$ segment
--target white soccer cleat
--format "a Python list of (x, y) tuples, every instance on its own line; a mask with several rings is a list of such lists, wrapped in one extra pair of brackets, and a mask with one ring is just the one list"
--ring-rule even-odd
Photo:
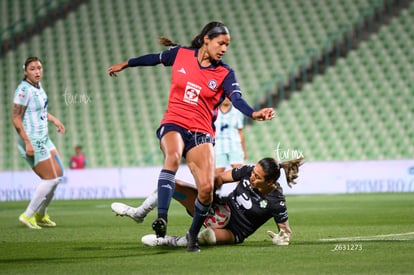
[(158, 237), (154, 234), (150, 234), (143, 236), (141, 239), (141, 241), (144, 245), (149, 246), (158, 246), (167, 245), (167, 240), (163, 238), (160, 237), (156, 238)]
[(160, 245), (160, 239), (164, 239), (160, 237), (157, 238), (155, 234), (150, 234), (143, 236), (141, 239), (141, 241), (144, 245), (152, 247), (159, 245)]
[(134, 220), (134, 221), (138, 223), (142, 223), (143, 222), (146, 215), (147, 214), (141, 215), (140, 216), (137, 212), (137, 209), (127, 205), (123, 203), (115, 202), (111, 204), (112, 211), (118, 216), (127, 216)]

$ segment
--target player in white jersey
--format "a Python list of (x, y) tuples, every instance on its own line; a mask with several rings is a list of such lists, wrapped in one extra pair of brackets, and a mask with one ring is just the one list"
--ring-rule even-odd
[(25, 61), (24, 68), (24, 79), (17, 88), (14, 94), (12, 120), (15, 128), (18, 134), (17, 143), (18, 150), (22, 157), (28, 162), (32, 169), (41, 179), (29, 204), (25, 211), (19, 217), (19, 221), (31, 229), (41, 229), (41, 227), (53, 227), (57, 224), (52, 221), (47, 213), (47, 209), (53, 197), (55, 189), (60, 181), (63, 174), (63, 167), (57, 150), (48, 135), (48, 121), (54, 123), (58, 132), (65, 133), (65, 127), (59, 120), (47, 111), (48, 101), (47, 95), (42, 87), (40, 82), (43, 75), (43, 69), (41, 61), (36, 57), (30, 57)]
[(224, 171), (226, 167), (230, 166), (234, 168), (241, 166), (247, 157), (247, 152), (245, 144), (244, 133), (243, 129), (244, 125), (244, 118), (240, 111), (233, 107), (230, 100), (226, 98), (219, 107), (219, 112), (215, 122), (216, 132), (215, 146), (214, 146), (216, 162), (216, 169), (215, 174), (218, 174)]

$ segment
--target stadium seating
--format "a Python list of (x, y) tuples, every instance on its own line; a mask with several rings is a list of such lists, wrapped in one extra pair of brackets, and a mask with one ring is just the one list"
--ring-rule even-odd
[[(278, 143), (282, 144), (286, 151), (293, 148), (300, 148), (308, 160), (347, 160), (408, 159), (412, 157), (414, 150), (412, 143), (414, 132), (411, 125), (414, 113), (412, 81), (413, 61), (414, 55), (407, 45), (414, 43), (410, 34), (412, 30), (406, 27), (413, 23), (414, 6), (412, 4), (409, 10), (403, 11), (399, 18), (394, 19), (389, 25), (384, 27), (366, 43), (361, 44), (357, 50), (349, 54), (346, 59), (339, 60), (334, 68), (329, 69), (324, 75), (316, 78), (313, 83), (306, 85), (303, 91), (297, 93), (288, 101), (282, 103), (278, 111), (279, 115), (277, 119), (271, 122), (273, 131), (266, 131), (267, 127), (262, 127), (258, 122), (246, 131), (248, 147), (253, 147), (257, 140), (267, 133), (272, 134), (272, 148), (276, 148)], [(264, 155), (262, 150), (251, 150), (254, 154), (253, 159)], [(287, 130), (288, 135), (280, 135)]]
[[(27, 55), (39, 55), (44, 62), (45, 72), (43, 83), (49, 97), (49, 110), (66, 124), (67, 132), (64, 136), (51, 131), (52, 139), (65, 159), (71, 155), (75, 144), (82, 144), (88, 157), (90, 167), (103, 167), (149, 165), (158, 165), (163, 162), (155, 132), (167, 104), (170, 75), (169, 69), (162, 66), (132, 69), (116, 78), (109, 78), (105, 71), (110, 64), (143, 54), (164, 50), (157, 43), (157, 36), (164, 35), (186, 46), (206, 22), (213, 20), (223, 21), (231, 28), (232, 42), (225, 59), (236, 71), (246, 100), (253, 105), (267, 97), (266, 93), (280, 81), (296, 71), (300, 65), (332, 45), (335, 35), (353, 27), (364, 14), (383, 5), (383, 1), (359, 0), (343, 1), (339, 0), (227, 1), (175, 0), (145, 1), (105, 1), (91, 0), (30, 39), (15, 50), (7, 53), (2, 60), (2, 75), (0, 80), (6, 92), (0, 98), (0, 105), (3, 110), (9, 110), (13, 92), (22, 77), (21, 66)], [(254, 124), (246, 129), (250, 161), (275, 152), (277, 145), (285, 149), (302, 151), (309, 160), (383, 159), (406, 158), (413, 155), (409, 142), (413, 140), (413, 130), (408, 127), (413, 115), (413, 107), (408, 104), (414, 85), (410, 72), (413, 65), (412, 43), (414, 38), (412, 28), (413, 8), (408, 9), (369, 41), (303, 89), (278, 107), (276, 121)], [(10, 123), (11, 113), (6, 111), (4, 120), (0, 121), (1, 147), (0, 170), (27, 169), (26, 165), (18, 156), (15, 146), (15, 132)], [(2, 10), (2, 22), (11, 22), (27, 9), (25, 1), (6, 1), (12, 3)]]

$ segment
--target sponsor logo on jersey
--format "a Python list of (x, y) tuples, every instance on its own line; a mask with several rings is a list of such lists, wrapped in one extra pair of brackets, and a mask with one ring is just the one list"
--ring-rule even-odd
[(225, 129), (229, 128), (229, 125), (227, 124), (223, 124), (225, 125), (221, 125), (220, 130), (221, 131), (225, 130)]
[(250, 198), (244, 193), (236, 197), (236, 199), (237, 203), (245, 209), (251, 209), (252, 207), (252, 202)]
[(193, 83), (189, 82), (187, 82), (187, 83), (184, 94), (184, 99), (183, 97), (184, 102), (186, 102), (192, 104), (197, 104), (199, 98), (200, 90), (201, 92), (201, 87)]
[(179, 72), (183, 74), (186, 74), (186, 72), (184, 68), (183, 67), (180, 69), (176, 71)]
[(40, 155), (44, 156), (45, 154), (46, 156), (47, 152), (46, 148), (42, 148), (40, 151)]
[(242, 183), (245, 188), (248, 188), (250, 185), (250, 181), (247, 179), (243, 179)]

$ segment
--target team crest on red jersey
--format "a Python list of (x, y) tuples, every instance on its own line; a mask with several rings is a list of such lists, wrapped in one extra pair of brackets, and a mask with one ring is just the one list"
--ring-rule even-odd
[(197, 104), (199, 98), (200, 90), (201, 92), (201, 87), (193, 83), (189, 82), (187, 82), (187, 83), (184, 94), (184, 101), (191, 104)]
[(208, 87), (213, 90), (216, 90), (217, 88), (217, 81), (213, 79), (212, 81), (211, 79), (208, 83)]

